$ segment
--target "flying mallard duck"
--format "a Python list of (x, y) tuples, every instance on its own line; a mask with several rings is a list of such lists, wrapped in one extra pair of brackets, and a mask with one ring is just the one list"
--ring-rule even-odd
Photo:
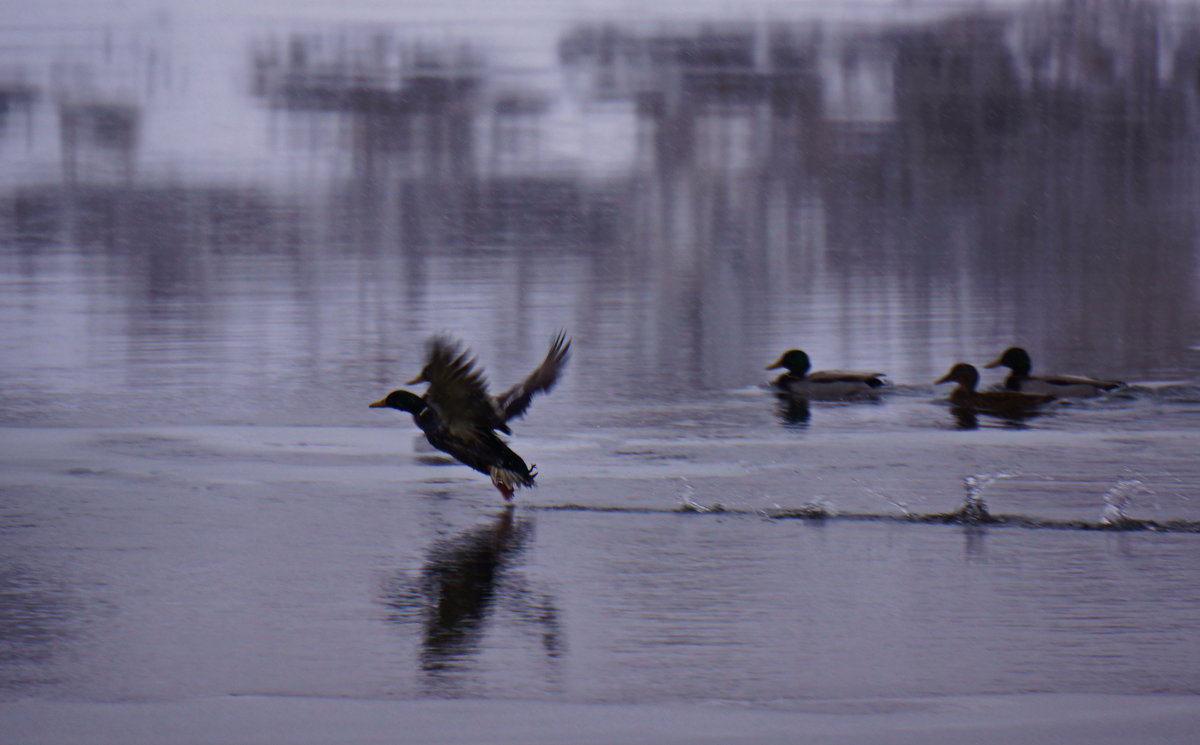
[(979, 380), (979, 374), (975, 366), (965, 363), (957, 363), (941, 378), (934, 383), (956, 382), (957, 386), (950, 394), (949, 399), (952, 405), (958, 408), (972, 412), (986, 413), (1008, 418), (1018, 418), (1034, 414), (1038, 408), (1054, 400), (1054, 396), (1046, 394), (1035, 394), (1016, 391), (986, 391), (980, 392), (975, 390)]
[(808, 356), (803, 350), (793, 349), (786, 352), (775, 362), (764, 369), (771, 370), (782, 368), (787, 370), (771, 382), (773, 386), (783, 392), (802, 397), (835, 399), (852, 397), (874, 391), (884, 386), (883, 373), (833, 370), (809, 372), (811, 364)]
[(492, 397), (488, 392), (486, 379), (473, 358), (456, 343), (443, 337), (434, 337), (429, 343), (427, 361), (420, 374), (409, 383), (426, 382), (430, 384), (423, 397), (404, 390), (393, 391), (379, 401), (369, 404), (373, 408), (392, 408), (411, 413), (432, 446), (452, 456), (463, 464), (489, 476), (506, 501), (511, 501), (515, 488), (534, 486), (536, 469), (530, 467), (497, 435), (497, 431), (512, 434), (506, 422), (524, 415), (534, 394), (550, 390), (556, 382), (569, 356), (570, 341), (561, 333), (555, 337), (543, 362), (523, 380), (501, 395)]
[(987, 368), (1007, 367), (1011, 370), (1004, 382), (1004, 386), (1007, 390), (1034, 393), (1049, 394), (1058, 397), (1080, 398), (1097, 396), (1124, 386), (1120, 381), (1095, 379), (1083, 377), (1054, 375), (1038, 376), (1031, 376), (1031, 359), (1025, 349), (1018, 347), (1009, 347), (997, 358), (983, 367)]

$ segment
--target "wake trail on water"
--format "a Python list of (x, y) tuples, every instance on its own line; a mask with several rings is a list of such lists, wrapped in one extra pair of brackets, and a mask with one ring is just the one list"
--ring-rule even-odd
[(889, 503), (900, 509), (901, 513), (869, 512), (844, 512), (836, 510), (828, 500), (822, 497), (800, 507), (742, 508), (728, 507), (718, 503), (707, 505), (696, 502), (694, 488), (684, 478), (678, 504), (671, 506), (617, 506), (570, 504), (529, 505), (524, 508), (536, 511), (643, 514), (673, 514), (733, 516), (777, 520), (888, 522), (913, 524), (1010, 527), (1032, 529), (1123, 532), (1142, 531), (1169, 533), (1200, 533), (1200, 520), (1153, 520), (1133, 517), (1125, 513), (1137, 495), (1154, 493), (1137, 478), (1122, 479), (1104, 494), (1102, 511), (1096, 520), (1046, 518), (1026, 515), (993, 514), (984, 498), (987, 488), (999, 480), (1016, 477), (1021, 474), (1002, 472), (970, 474), (963, 478), (964, 500), (957, 509), (946, 512), (920, 513), (912, 511), (907, 505), (888, 499)]

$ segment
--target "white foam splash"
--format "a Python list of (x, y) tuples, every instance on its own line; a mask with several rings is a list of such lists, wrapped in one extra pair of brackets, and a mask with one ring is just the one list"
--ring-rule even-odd
[(835, 517), (837, 513), (832, 504), (827, 498), (819, 495), (800, 508), (801, 512), (808, 513), (814, 516), (827, 517)]
[(725, 508), (722, 504), (716, 503), (710, 506), (703, 505), (695, 500), (695, 489), (686, 477), (680, 477), (681, 486), (677, 493), (679, 500), (678, 511), (683, 512), (705, 513), (720, 512), (724, 512)]
[(1141, 494), (1150, 494), (1154, 493), (1140, 479), (1131, 478), (1118, 481), (1104, 496), (1104, 505), (1100, 517), (1100, 524), (1105, 525), (1117, 525), (1130, 520), (1125, 511), (1132, 503), (1135, 497)]
[(965, 493), (964, 502), (962, 507), (963, 511), (986, 511), (987, 507), (984, 497), (984, 491), (997, 480), (1017, 477), (1019, 473), (1000, 472), (978, 473), (964, 477), (963, 482)]
[(884, 497), (887, 502), (900, 510), (904, 517), (909, 518), (913, 515), (912, 511), (907, 503), (890, 497)]

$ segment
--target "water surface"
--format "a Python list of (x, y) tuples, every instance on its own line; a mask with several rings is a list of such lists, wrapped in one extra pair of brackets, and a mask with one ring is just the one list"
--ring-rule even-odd
[[(551, 13), (501, 44), (487, 24), (388, 18), (324, 20), (174, 12), (103, 22), (9, 24), (0, 77), (0, 384), (0, 699), (171, 703), (232, 694), (384, 699), (531, 699), (557, 703), (716, 702), (800, 710), (813, 701), (1031, 693), (1198, 694), (1197, 623), (1200, 372), (1197, 249), (1197, 19), (1173, 5), (1078, 3), (963, 12), (925, 7), (888, 24), (875, 15), (686, 14), (633, 22), (613, 13)], [(420, 370), (426, 336), (450, 332), (474, 349), (498, 389), (526, 374), (561, 327), (575, 340), (567, 377), (516, 426), (512, 446), (542, 472), (510, 511), (483, 477), (424, 448), (407, 416), (366, 406)], [(1120, 378), (1131, 385), (1115, 396), (1058, 405), (1030, 420), (956, 419), (931, 383), (957, 360), (982, 364), (1013, 343), (1030, 349), (1037, 369)], [(893, 389), (873, 402), (779, 402), (765, 387), (765, 366), (789, 346), (806, 348), (818, 367), (886, 370)], [(902, 519), (958, 511), (969, 498), (1010, 524), (933, 524)], [(1099, 530), (1128, 517), (1151, 530)]]

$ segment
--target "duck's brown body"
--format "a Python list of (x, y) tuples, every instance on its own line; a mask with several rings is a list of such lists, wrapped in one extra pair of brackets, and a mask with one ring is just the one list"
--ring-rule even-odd
[(949, 396), (950, 402), (956, 407), (973, 412), (991, 414), (1004, 417), (1017, 418), (1034, 414), (1042, 407), (1055, 399), (1053, 395), (1024, 393), (1019, 391), (977, 391), (979, 374), (975, 367), (966, 363), (958, 363), (952, 367), (950, 371), (934, 383), (956, 382), (956, 386)]

